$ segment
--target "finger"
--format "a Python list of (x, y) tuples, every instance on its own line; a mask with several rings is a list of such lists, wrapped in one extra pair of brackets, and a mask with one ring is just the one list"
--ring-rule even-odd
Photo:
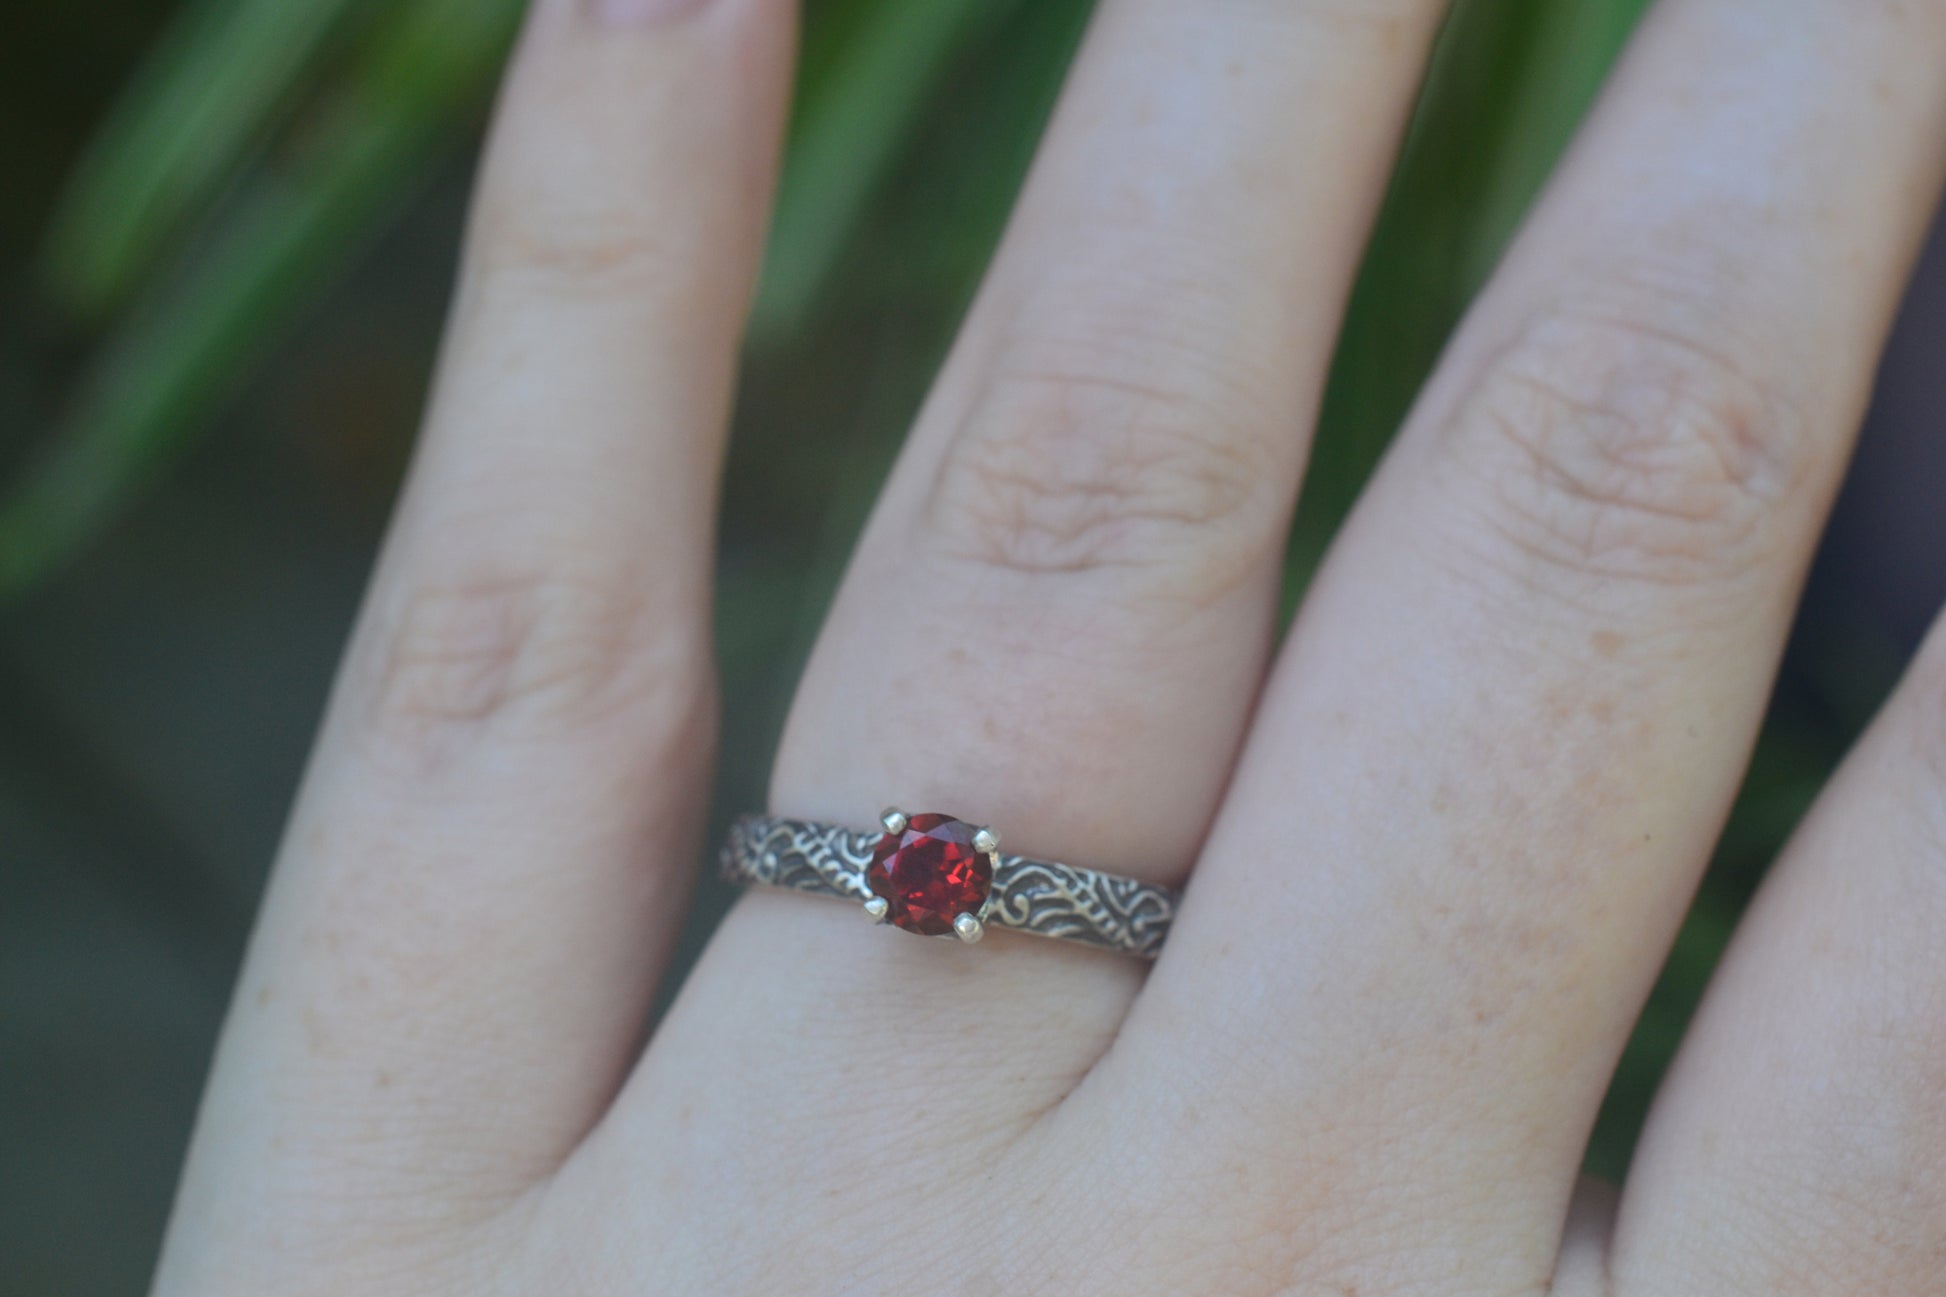
[[(305, 1162), (307, 1193), (336, 1188), (333, 1175), (385, 1183), (387, 1211), (408, 1200), (440, 1212), (457, 1192), (477, 1203), (533, 1177), (562, 1155), (603, 1105), (627, 1059), (678, 914), (705, 789), (712, 704), (706, 633), (711, 504), (737, 334), (751, 283), (786, 86), (792, 7), (781, 0), (722, 0), (681, 6), (618, 0), (542, 0), (512, 69), (481, 181), (453, 320), (423, 443), (299, 804), (225, 1037), (198, 1164), (281, 1150), (273, 1163)], [(322, 1196), (362, 1211), (364, 1195)]]
[(1462, 333), (1302, 610), (1198, 874), (1196, 892), (1112, 1060), (1223, 1120), (1199, 1125), (1191, 1165), (1249, 1148), (1273, 1198), (1295, 1177), (1347, 1186), (1313, 1224), (1319, 1230), (1425, 1229), (1466, 1216), (1471, 1232), (1507, 1231), (1470, 1284), (1511, 1291), (1546, 1274), (1587, 1131), (1616, 1057), (1720, 825), (1758, 720), (1798, 587), (1939, 177), (1946, 10), (1825, 0), (1667, 0), (1649, 20), (1582, 139)]
[[(1371, 4), (1111, 0), (1100, 8), (993, 270), (872, 517), (799, 689), (774, 773), (771, 807), (784, 814), (870, 825), (884, 804), (945, 811), (999, 828), (1011, 849), (1159, 880), (1181, 879), (1225, 779), (1268, 650), (1284, 530), (1337, 317), (1440, 6), (1432, 0)], [(749, 898), (726, 922), (651, 1049), (641, 1086), (672, 1110), (778, 1113), (779, 1129), (759, 1124), (770, 1170), (788, 1185), (786, 1149), (859, 1158), (909, 1133), (895, 1117), (861, 1140), (831, 1076), (869, 1075), (876, 1090), (922, 1075), (957, 1093), (991, 1092), (1003, 1072), (1006, 1113), (1045, 1110), (1103, 1048), (1141, 972), (1132, 962), (1000, 933), (973, 952), (867, 928), (855, 909), (770, 893)], [(857, 988), (898, 986), (900, 1003), (978, 1005), (977, 1012), (886, 1030), (893, 1007)], [(762, 1074), (716, 1059), (779, 1039)]]
[(1164, 0), (1115, 0), (1102, 8), (992, 273), (873, 517), (799, 691), (777, 763), (772, 795), (779, 811), (859, 817), (894, 794), (916, 805), (963, 805), (1034, 851), (1064, 852), (1159, 881), (1180, 882), (1223, 785), (1267, 653), (1287, 520), (1333, 335), (1440, 6), (1432, 0), (1271, 5), (1235, 0), (1190, 10)]
[(1620, 1291), (1700, 1291), (1790, 1297), (1832, 1292), (1881, 1297), (1946, 1290), (1946, 944), (1946, 623), (1942, 623), (1909, 679), (1809, 817), (1748, 915), (1655, 1107), (1632, 1171), (1613, 1263)]

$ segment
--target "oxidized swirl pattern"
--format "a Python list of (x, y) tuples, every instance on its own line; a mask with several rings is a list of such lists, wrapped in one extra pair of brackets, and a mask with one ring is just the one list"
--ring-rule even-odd
[[(1160, 952), (1175, 913), (1178, 895), (1169, 889), (1102, 872), (1003, 853), (999, 857), (992, 893), (981, 917), (985, 924), (1078, 942), (1151, 959)], [(871, 895), (864, 876), (881, 831), (859, 831), (827, 824), (748, 814), (735, 821), (719, 860), (724, 878), (740, 884), (762, 884), (863, 902)]]

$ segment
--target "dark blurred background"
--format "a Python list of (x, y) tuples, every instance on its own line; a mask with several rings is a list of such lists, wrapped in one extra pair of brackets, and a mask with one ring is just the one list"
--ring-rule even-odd
[[(214, 1035), (283, 814), (413, 433), (444, 304), (475, 145), (518, 0), (8, 0), (0, 26), (0, 1297), (139, 1293), (147, 1280)], [(715, 815), (757, 802), (789, 689), (865, 509), (987, 255), (1088, 11), (1090, 0), (809, 0), (798, 118), (748, 356), (725, 503), (719, 631), (728, 712)], [(1644, 0), (1458, 0), (1349, 315), (1292, 549), (1291, 600), (1638, 16)], [(1946, 366), (1946, 248), (1928, 253), (1888, 358), (1859, 459), (1816, 571), (1772, 714), (1729, 833), (1616, 1081), (1589, 1163), (1619, 1176), (1650, 1092), (1731, 926), (1781, 838), (1886, 690), (1946, 592)], [(692, 952), (728, 899), (704, 888), (687, 944)]]

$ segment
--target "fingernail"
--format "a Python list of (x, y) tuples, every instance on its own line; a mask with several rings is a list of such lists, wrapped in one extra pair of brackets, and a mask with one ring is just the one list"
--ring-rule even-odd
[(612, 26), (636, 26), (677, 19), (701, 8), (709, 0), (585, 0), (596, 22)]

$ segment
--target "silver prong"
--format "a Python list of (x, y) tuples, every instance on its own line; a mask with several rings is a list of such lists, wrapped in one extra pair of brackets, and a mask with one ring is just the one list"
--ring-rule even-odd
[(908, 816), (896, 807), (889, 807), (881, 814), (880, 821), (886, 832), (894, 834), (902, 833), (908, 825)]
[(971, 944), (981, 940), (984, 930), (981, 920), (971, 913), (962, 913), (955, 918), (953, 926), (954, 932), (963, 943)]
[(982, 854), (993, 854), (999, 850), (1000, 840), (997, 834), (991, 828), (981, 827), (973, 834), (972, 843), (974, 850)]
[(884, 897), (873, 896), (863, 902), (863, 908), (867, 916), (875, 923), (885, 923), (889, 910), (889, 903)]

